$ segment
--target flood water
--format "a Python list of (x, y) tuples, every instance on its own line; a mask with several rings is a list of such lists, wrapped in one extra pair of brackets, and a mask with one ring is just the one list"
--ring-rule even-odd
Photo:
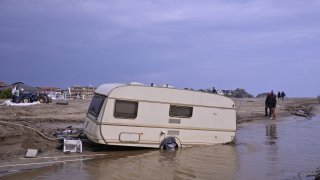
[(189, 148), (184, 148), (175, 152), (163, 152), (156, 150), (147, 150), (115, 151), (107, 152), (107, 156), (97, 159), (61, 163), (42, 168), (26, 171), (3, 177), (5, 179), (98, 179), (245, 179), (314, 179), (314, 177), (307, 177), (308, 174), (320, 167), (320, 142), (319, 138), (320, 126), (320, 116), (309, 119), (295, 117), (291, 117), (284, 120), (276, 121), (268, 120), (241, 124), (237, 132), (236, 143), (229, 145), (200, 146)]

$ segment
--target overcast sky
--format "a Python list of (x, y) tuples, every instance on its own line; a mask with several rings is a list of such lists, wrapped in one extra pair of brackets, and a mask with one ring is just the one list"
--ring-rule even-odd
[(128, 0), (0, 0), (0, 80), (9, 83), (21, 81), (34, 86), (55, 86), (64, 88), (73, 85), (92, 85), (97, 86), (103, 83), (122, 82), (136, 82), (162, 84), (169, 84), (179, 88), (207, 89), (214, 86), (218, 89), (230, 89), (243, 88), (253, 95), (271, 90), (278, 91), (284, 90), (289, 97), (316, 96), (320, 94), (320, 0), (314, 0)]

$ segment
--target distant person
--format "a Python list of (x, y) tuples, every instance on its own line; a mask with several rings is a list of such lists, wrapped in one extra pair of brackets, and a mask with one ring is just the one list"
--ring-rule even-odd
[(12, 102), (15, 102), (16, 98), (15, 94), (16, 88), (17, 87), (13, 87), (11, 92), (12, 98)]
[(271, 106), (270, 108), (271, 95), (269, 92), (268, 94), (265, 101), (265, 116), (269, 117), (267, 116), (271, 115)]
[(282, 98), (281, 97), (281, 94), (279, 90), (278, 92), (278, 99)]
[(212, 93), (217, 94), (217, 92), (214, 86), (212, 89)]
[(283, 90), (281, 93), (281, 96), (282, 102), (283, 100), (286, 95)]
[(20, 93), (19, 89), (16, 89), (14, 93), (15, 95), (15, 103), (19, 103), (19, 99)]
[[(271, 110), (270, 108), (271, 114), (269, 116), (271, 120), (276, 120), (276, 115), (275, 113), (277, 100), (276, 95), (273, 94), (273, 91), (271, 91), (270, 106)], [(272, 118), (271, 116), (272, 114)]]

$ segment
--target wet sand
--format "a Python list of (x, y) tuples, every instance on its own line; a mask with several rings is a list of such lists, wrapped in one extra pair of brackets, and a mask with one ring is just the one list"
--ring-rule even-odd
[[(0, 107), (0, 121), (2, 121), (19, 124), (34, 128), (38, 130), (49, 137), (56, 128), (66, 128), (67, 126), (71, 126), (81, 128), (91, 99), (86, 99), (84, 100), (69, 100), (67, 105), (59, 105), (55, 102), (48, 104), (42, 104), (24, 107)], [(0, 123), (0, 165), (20, 162), (18, 161), (24, 157), (27, 149), (39, 149), (40, 151), (39, 156), (52, 156), (63, 155), (62, 151), (55, 148), (59, 145), (58, 141), (47, 140), (34, 131), (23, 127)], [(264, 120), (268, 119), (264, 115), (264, 98), (244, 98), (242, 99), (233, 99), (236, 104), (237, 112), (237, 118), (238, 124), (245, 122)], [(307, 107), (311, 108), (318, 104), (317, 100), (313, 98), (288, 98), (283, 101), (278, 101), (277, 106), (277, 117), (280, 118), (291, 116), (290, 110), (296, 107)], [(94, 148), (100, 148), (96, 147), (84, 146), (84, 150), (83, 155), (87, 155), (94, 154)]]

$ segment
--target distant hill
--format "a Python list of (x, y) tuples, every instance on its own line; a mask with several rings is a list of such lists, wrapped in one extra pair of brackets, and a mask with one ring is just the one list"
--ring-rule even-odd
[(261, 93), (257, 95), (256, 98), (266, 98), (268, 94), (269, 93)]
[(6, 87), (10, 85), (4, 82), (0, 81), (0, 87)]

